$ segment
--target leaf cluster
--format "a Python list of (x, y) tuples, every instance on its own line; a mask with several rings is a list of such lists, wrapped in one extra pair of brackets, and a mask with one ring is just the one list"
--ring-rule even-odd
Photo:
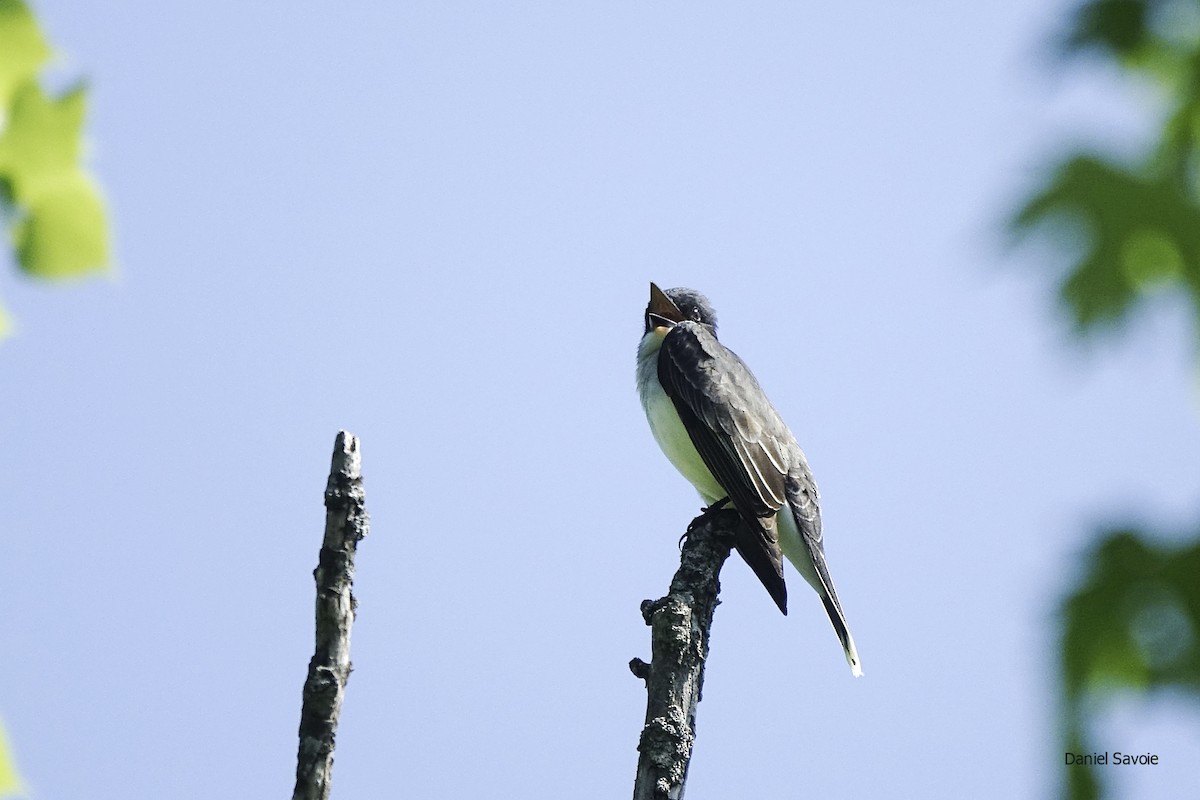
[(1165, 290), (1180, 292), (1189, 299), (1196, 316), (1200, 320), (1200, 3), (1196, 0), (1095, 0), (1079, 7), (1061, 44), (1066, 55), (1092, 54), (1115, 63), (1128, 74), (1152, 86), (1165, 101), (1165, 117), (1158, 137), (1137, 162), (1129, 165), (1095, 152), (1079, 151), (1061, 161), (1044, 185), (1027, 200), (1009, 224), (1019, 238), (1037, 232), (1061, 237), (1073, 261), (1060, 283), (1059, 295), (1081, 333), (1118, 324), (1148, 295)]
[[(37, 75), (53, 53), (23, 0), (0, 0), (0, 219), (9, 230), (19, 268), (29, 275), (42, 278), (68, 278), (104, 269), (110, 259), (106, 207), (94, 180), (81, 166), (81, 133), (85, 112), (86, 91), (81, 84), (58, 97), (48, 96), (41, 86)], [(0, 334), (6, 327), (0, 312)]]
[[(1196, 701), (1200, 695), (1200, 535), (1169, 546), (1144, 532), (1128, 528), (1109, 531), (1101, 536), (1085, 559), (1086, 576), (1062, 602), (1060, 665), (1064, 692), (1063, 723), (1066, 752), (1087, 753), (1094, 751), (1090, 721), (1100, 701), (1124, 693), (1145, 693), (1173, 690)], [(1069, 798), (1100, 798), (1102, 787), (1097, 770), (1075, 766), (1067, 771)]]
[(1163, 545), (1136, 529), (1117, 529), (1102, 536), (1087, 557), (1087, 575), (1078, 588), (1065, 599), (1062, 606), (1062, 671), (1067, 700), (1075, 702), (1088, 692), (1103, 692), (1131, 688), (1147, 691), (1171, 686), (1200, 694), (1200, 641), (1193, 621), (1200, 618), (1200, 537), (1178, 546)]

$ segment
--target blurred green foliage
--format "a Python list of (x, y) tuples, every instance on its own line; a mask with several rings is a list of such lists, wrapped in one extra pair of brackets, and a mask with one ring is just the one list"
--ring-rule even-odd
[(12, 797), (23, 793), (23, 786), (10, 755), (4, 728), (0, 725), (0, 798)]
[[(81, 167), (81, 131), (85, 110), (85, 91), (80, 85), (59, 97), (48, 97), (39, 84), (38, 74), (52, 52), (30, 11), (22, 0), (0, 0), (0, 217), (9, 230), (18, 266), (28, 275), (43, 278), (67, 278), (101, 270), (109, 264), (108, 224), (104, 202), (94, 181)], [(0, 309), (0, 336), (9, 327), (4, 313)]]
[(1062, 670), (1067, 697), (1074, 699), (1085, 691), (1126, 686), (1148, 689), (1177, 685), (1200, 690), (1200, 649), (1193, 620), (1200, 619), (1200, 540), (1180, 546), (1153, 544), (1138, 530), (1122, 529), (1102, 535), (1086, 559), (1087, 576), (1063, 604)]
[[(1200, 0), (1091, 0), (1078, 8), (1061, 43), (1067, 56), (1091, 55), (1117, 65), (1126, 74), (1149, 85), (1165, 103), (1157, 137), (1135, 163), (1122, 163), (1091, 151), (1068, 155), (1010, 222), (1016, 235), (1058, 236), (1073, 260), (1061, 281), (1059, 293), (1080, 334), (1126, 322), (1131, 311), (1151, 293), (1175, 292), (1191, 302), (1195, 330), (1200, 332)], [(1107, 700), (1117, 694), (1140, 694), (1167, 689), (1200, 700), (1200, 534), (1164, 539), (1133, 527), (1101, 532), (1082, 562), (1082, 582), (1065, 596), (1060, 609), (1063, 751), (1084, 754), (1106, 750), (1095, 741), (1092, 724)], [(1071, 800), (1099, 798), (1106, 792), (1099, 768), (1070, 765), (1064, 786)]]
[[(1062, 603), (1060, 668), (1063, 685), (1063, 727), (1066, 752), (1084, 754), (1107, 749), (1094, 742), (1088, 719), (1100, 702), (1118, 693), (1177, 689), (1196, 697), (1200, 692), (1200, 535), (1177, 544), (1165, 544), (1137, 529), (1118, 529), (1101, 535), (1084, 559), (1085, 576)], [(1099, 798), (1102, 787), (1098, 774), (1090, 767), (1070, 766), (1067, 772), (1069, 798)]]
[(1187, 291), (1200, 311), (1200, 207), (1170, 179), (1129, 171), (1092, 155), (1077, 155), (1062, 165), (1048, 186), (1024, 207), (1015, 224), (1028, 227), (1050, 215), (1072, 213), (1072, 221), (1083, 223), (1085, 244), (1071, 273), (1061, 283), (1060, 294), (1081, 331), (1102, 322), (1119, 322), (1143, 295), (1175, 285)]
[[(1187, 296), (1200, 320), (1200, 3), (1195, 0), (1092, 0), (1078, 10), (1062, 45), (1069, 55), (1089, 53), (1116, 63), (1126, 72), (1148, 84), (1165, 102), (1165, 114), (1158, 136), (1136, 164), (1124, 164), (1096, 153), (1079, 152), (1062, 162), (1046, 185), (1034, 195), (1011, 221), (1017, 236), (1046, 231), (1061, 233), (1068, 250), (1075, 250), (1075, 261), (1061, 282), (1060, 296), (1082, 333), (1103, 324), (1121, 323), (1142, 298), (1157, 291), (1176, 290)], [(1069, 222), (1069, 226), (1043, 226), (1047, 222)]]

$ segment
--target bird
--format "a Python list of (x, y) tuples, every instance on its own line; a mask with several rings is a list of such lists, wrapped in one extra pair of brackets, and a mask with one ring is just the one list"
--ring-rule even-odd
[(787, 615), (787, 593), (782, 564), (784, 556), (818, 594), (839, 639), (854, 677), (862, 676), (861, 662), (828, 568), (824, 550), (818, 490), (802, 448), (743, 360), (717, 339), (715, 310), (703, 294), (688, 288), (661, 289), (652, 282), (637, 359), (637, 388), (652, 434), (669, 461), (694, 486), (709, 509), (727, 504), (736, 509), (741, 520), (735, 541), (738, 552), (755, 573), (781, 611)]

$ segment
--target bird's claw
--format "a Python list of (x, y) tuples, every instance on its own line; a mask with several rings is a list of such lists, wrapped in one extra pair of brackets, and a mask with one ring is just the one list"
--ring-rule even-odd
[(682, 549), (685, 542), (698, 526), (702, 524), (714, 513), (725, 507), (729, 502), (729, 497), (725, 497), (702, 509), (700, 515), (692, 520), (678, 542), (679, 549)]

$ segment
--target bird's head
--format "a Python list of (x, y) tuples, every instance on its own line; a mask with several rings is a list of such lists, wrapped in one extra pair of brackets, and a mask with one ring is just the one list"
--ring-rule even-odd
[(693, 321), (716, 329), (716, 313), (705, 297), (697, 291), (686, 288), (674, 288), (663, 291), (652, 282), (650, 286), (650, 300), (645, 313), (645, 334), (661, 329), (663, 333), (682, 321)]

